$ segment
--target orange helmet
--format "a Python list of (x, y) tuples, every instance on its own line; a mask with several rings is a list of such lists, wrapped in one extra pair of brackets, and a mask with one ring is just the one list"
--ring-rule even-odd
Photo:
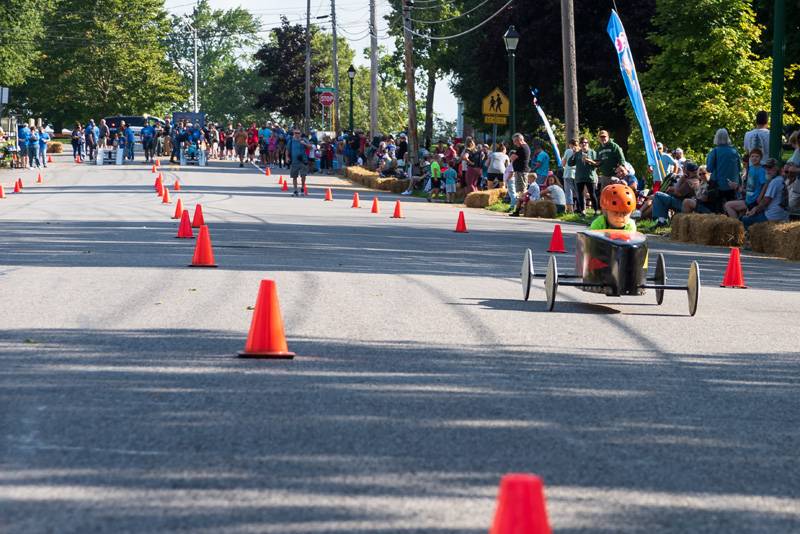
[(600, 201), (601, 208), (604, 210), (625, 213), (632, 213), (636, 208), (636, 197), (632, 189), (623, 184), (612, 184), (605, 187), (602, 191)]

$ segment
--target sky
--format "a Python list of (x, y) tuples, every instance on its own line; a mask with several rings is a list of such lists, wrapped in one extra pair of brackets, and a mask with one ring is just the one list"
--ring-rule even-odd
[[(369, 0), (336, 0), (338, 35), (348, 40), (351, 46), (356, 52), (355, 67), (369, 67), (369, 61), (363, 57), (362, 50), (370, 46), (370, 37), (368, 32), (369, 10)], [(280, 25), (280, 15), (285, 15), (291, 23), (305, 23), (307, 1), (303, 0), (278, 0), (266, 2), (254, 0), (209, 0), (211, 7), (218, 9), (228, 9), (236, 7), (242, 7), (259, 17), (265, 30)], [(434, 101), (434, 110), (446, 120), (455, 120), (457, 113), (456, 97), (451, 93), (448, 82), (445, 78), (437, 83)], [(383, 17), (390, 9), (387, 0), (376, 0), (377, 10), (379, 44), (390, 50), (394, 50), (394, 39), (387, 36), (387, 24)], [(165, 7), (170, 13), (179, 14), (191, 11), (193, 3), (186, 0), (166, 0)], [(311, 9), (312, 23), (315, 16), (330, 15), (331, 5), (330, 0), (311, 0)], [(330, 24), (327, 20), (317, 21), (330, 32)]]

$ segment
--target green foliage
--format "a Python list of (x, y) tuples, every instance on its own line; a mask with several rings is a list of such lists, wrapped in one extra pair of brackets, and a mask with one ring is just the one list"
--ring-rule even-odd
[(13, 88), (23, 83), (32, 65), (37, 57), (38, 45), (43, 34), (43, 16), (51, 0), (4, 0), (0, 5), (0, 86)]
[[(688, 3), (681, 0), (658, 0), (654, 22), (656, 31), (649, 38), (661, 50), (651, 60), (651, 68), (640, 76), (651, 122), (658, 139), (671, 147), (677, 146), (703, 154), (711, 147), (716, 129), (726, 127), (739, 147), (745, 132), (753, 127), (754, 116), (759, 109), (770, 109), (771, 59), (758, 58), (752, 51), (761, 38), (762, 28), (756, 24), (755, 14), (748, 0), (698, 0)], [(693, 20), (694, 24), (675, 24), (674, 14), (679, 12), (684, 20)], [(785, 111), (791, 116), (793, 109), (787, 105)]]
[(35, 65), (35, 73), (24, 86), (25, 104), (34, 116), (41, 116), (59, 126), (79, 120), (119, 113), (130, 114), (160, 114), (169, 109), (181, 95), (175, 74), (165, 60), (165, 51), (156, 37), (168, 31), (167, 17), (163, 9), (163, 0), (108, 0), (88, 2), (84, 0), (55, 0), (54, 11), (58, 16), (46, 16), (46, 39), (42, 40), (41, 54)]
[(168, 58), (174, 69), (182, 74), (181, 83), (186, 100), (180, 108), (188, 110), (192, 108), (194, 39), (192, 28), (197, 29), (198, 45), (198, 98), (201, 110), (214, 119), (225, 120), (234, 117), (250, 121), (255, 113), (252, 104), (256, 91), (256, 76), (252, 60), (245, 55), (245, 62), (239, 58), (241, 51), (257, 43), (260, 24), (257, 18), (241, 7), (226, 10), (211, 9), (208, 0), (201, 0), (191, 13), (180, 16), (172, 15), (170, 21), (171, 29), (164, 41)]

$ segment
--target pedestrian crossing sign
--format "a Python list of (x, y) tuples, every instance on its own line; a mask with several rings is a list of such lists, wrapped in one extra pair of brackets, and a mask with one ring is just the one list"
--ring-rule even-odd
[(482, 100), (482, 114), (488, 116), (500, 116), (505, 117), (509, 116), (509, 99), (499, 88), (495, 88)]

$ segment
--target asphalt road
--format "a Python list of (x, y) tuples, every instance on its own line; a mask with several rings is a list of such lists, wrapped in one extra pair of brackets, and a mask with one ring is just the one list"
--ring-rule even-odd
[[(43, 173), (45, 184), (34, 185), (35, 172), (21, 172), (26, 188), (0, 203), (0, 531), (11, 533), (164, 532), (483, 533), (491, 524), (499, 478), (507, 472), (533, 472), (544, 478), (551, 522), (556, 532), (800, 532), (800, 345), (798, 334), (800, 264), (743, 254), (747, 290), (719, 289), (728, 250), (692, 247), (652, 238), (650, 253), (664, 251), (672, 279), (684, 280), (690, 260), (699, 259), (703, 284), (697, 317), (688, 317), (685, 294), (669, 292), (660, 308), (652, 297), (612, 299), (562, 287), (554, 312), (545, 312), (543, 284), (536, 281), (531, 302), (522, 302), (518, 274), (524, 248), (533, 248), (537, 270), (544, 270), (552, 222), (514, 219), (478, 210), (466, 210), (469, 234), (454, 234), (457, 208), (404, 198), (405, 220), (389, 218), (396, 195), (382, 195), (381, 215), (368, 213), (373, 193), (361, 190), (362, 209), (350, 209), (351, 185), (335, 178), (313, 177), (310, 198), (291, 198), (257, 170), (223, 162), (204, 168), (163, 168), (167, 184), (180, 177), (184, 206), (203, 205), (219, 269), (187, 269), (195, 243), (175, 238), (174, 205), (163, 206), (153, 190), (154, 175), (144, 165), (94, 167), (73, 165), (64, 158)], [(241, 360), (234, 356), (244, 346), (259, 280), (276, 279), (293, 361)], [(573, 250), (576, 226), (564, 226), (568, 249)], [(4, 169), (0, 178), (7, 191), (17, 174)], [(334, 186), (335, 202), (323, 202), (323, 185)], [(562, 272), (570, 269), (570, 254), (559, 257)]]

